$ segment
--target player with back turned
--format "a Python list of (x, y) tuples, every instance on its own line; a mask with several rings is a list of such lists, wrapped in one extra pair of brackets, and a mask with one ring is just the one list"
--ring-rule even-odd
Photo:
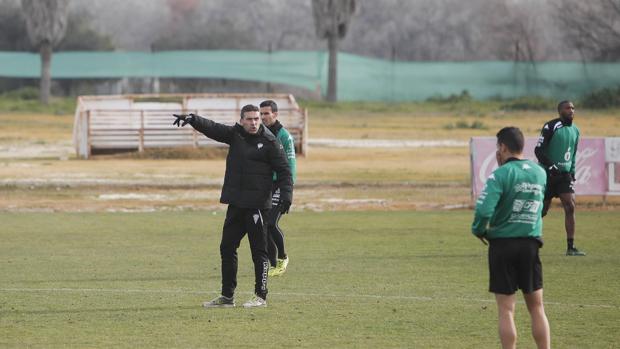
[(539, 349), (550, 347), (550, 330), (543, 304), (543, 288), (542, 266), (539, 256), (539, 250), (542, 246), (542, 210), (546, 181), (545, 171), (536, 163), (523, 158), (524, 137), (521, 131), (514, 127), (506, 127), (497, 132), (497, 148), (496, 157), (499, 167), (488, 177), (485, 186), (476, 203), (475, 214), (471, 232), (484, 242), (488, 241), (489, 291), (494, 293), (498, 309), (499, 336), (503, 348), (516, 348), (517, 334), (514, 319), (516, 298), (515, 294), (518, 289), (522, 291), (531, 319), (532, 334)]

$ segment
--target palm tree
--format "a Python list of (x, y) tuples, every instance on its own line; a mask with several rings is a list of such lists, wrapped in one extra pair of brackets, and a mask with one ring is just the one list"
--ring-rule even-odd
[(313, 13), (314, 17), (317, 36), (322, 39), (327, 39), (328, 43), (329, 56), (328, 71), (328, 81), (327, 100), (331, 102), (337, 101), (337, 57), (339, 40), (345, 37), (351, 18), (355, 10), (356, 4), (356, 0), (312, 0)]
[(41, 60), (40, 99), (42, 103), (48, 104), (49, 100), (51, 83), (51, 74), (50, 70), (52, 53), (53, 47), (59, 43), (63, 38), (67, 29), (68, 4), (69, 0), (22, 0), (21, 5), (26, 21), (28, 35), (33, 45), (39, 49)]

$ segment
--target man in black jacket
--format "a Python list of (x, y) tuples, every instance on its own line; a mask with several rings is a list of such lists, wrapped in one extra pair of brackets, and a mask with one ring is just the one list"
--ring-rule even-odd
[(259, 108), (253, 105), (246, 105), (241, 110), (240, 122), (233, 126), (223, 125), (194, 114), (184, 115), (176, 115), (175, 125), (180, 126), (190, 125), (209, 138), (230, 145), (226, 161), (226, 171), (220, 201), (228, 205), (220, 247), (222, 275), (222, 291), (220, 296), (202, 305), (207, 308), (224, 307), (234, 307), (234, 293), (237, 283), (237, 250), (241, 240), (247, 232), (255, 271), (255, 295), (247, 302), (242, 305), (247, 308), (266, 306), (268, 269), (270, 265), (267, 253), (267, 234), (263, 217), (271, 207), (273, 172), (277, 174), (278, 186), (281, 192), (281, 211), (288, 211), (292, 201), (292, 176), (282, 146), (271, 132), (260, 123)]

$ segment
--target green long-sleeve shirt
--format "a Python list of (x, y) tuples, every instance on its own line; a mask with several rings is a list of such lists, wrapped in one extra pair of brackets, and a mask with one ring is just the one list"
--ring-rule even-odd
[[(283, 146), (287, 161), (288, 161), (292, 176), (293, 182), (294, 184), (296, 180), (296, 157), (294, 140), (288, 131), (284, 128), (280, 122), (276, 120), (274, 124), (268, 127), (272, 133), (273, 133)], [(274, 182), (277, 178), (275, 172), (274, 174)]]
[(576, 155), (580, 134), (578, 127), (574, 123), (564, 121), (559, 117), (548, 122), (543, 126), (535, 151), (536, 156), (541, 164), (547, 168), (554, 165), (562, 172), (567, 172), (575, 175)]
[(477, 236), (483, 236), (488, 239), (501, 238), (528, 237), (540, 237), (542, 233), (542, 220), (541, 215), (546, 184), (546, 173), (541, 166), (530, 160), (519, 160), (511, 157), (504, 165), (499, 167), (488, 177), (485, 186), (476, 203), (475, 215), (472, 227), (472, 233)]

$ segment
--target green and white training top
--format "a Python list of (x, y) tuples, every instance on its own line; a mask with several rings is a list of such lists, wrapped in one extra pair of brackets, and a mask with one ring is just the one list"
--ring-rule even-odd
[[(294, 184), (296, 181), (296, 161), (295, 146), (293, 138), (287, 130), (283, 126), (277, 119), (274, 124), (267, 128), (273, 133), (283, 146), (287, 161), (288, 161), (292, 176), (293, 182)], [(274, 173), (274, 182), (277, 178), (275, 172)]]
[(565, 121), (560, 118), (556, 118), (548, 122), (543, 126), (535, 151), (536, 156), (541, 164), (546, 168), (555, 164), (559, 171), (569, 173), (575, 175), (576, 155), (580, 134), (578, 127), (570, 121)]
[(503, 165), (499, 167), (488, 177), (485, 186), (476, 203), (475, 215), (472, 227), (472, 233), (477, 236), (483, 236), (488, 239), (524, 237), (538, 238), (542, 236), (542, 220), (541, 216), (547, 176), (543, 168), (535, 162), (526, 159), (522, 160), (511, 158)]

